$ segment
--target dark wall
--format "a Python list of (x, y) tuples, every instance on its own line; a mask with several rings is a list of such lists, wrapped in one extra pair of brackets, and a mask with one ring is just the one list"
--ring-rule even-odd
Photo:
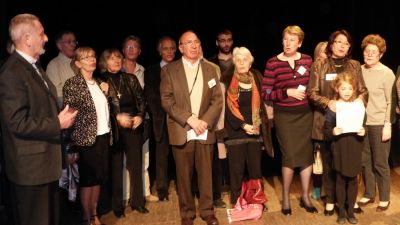
[[(312, 55), (314, 46), (320, 41), (327, 39), (330, 33), (337, 29), (346, 29), (353, 35), (355, 47), (353, 57), (358, 60), (362, 60), (360, 45), (362, 38), (369, 33), (379, 33), (387, 40), (388, 50), (382, 61), (394, 70), (399, 63), (399, 45), (400, 23), (393, 1), (386, 0), (376, 1), (366, 1), (344, 0), (323, 0), (316, 3), (310, 3), (306, 1), (244, 1), (236, 6), (229, 1), (214, 1), (210, 3), (206, 1), (187, 1), (183, 2), (144, 0), (137, 1), (115, 0), (103, 3), (80, 0), (61, 1), (6, 0), (0, 2), (0, 25), (1, 57), (5, 56), (5, 45), (7, 38), (8, 21), (18, 13), (28, 12), (39, 16), (50, 39), (46, 46), (47, 52), (42, 58), (44, 65), (57, 54), (53, 37), (58, 30), (67, 28), (76, 32), (80, 46), (93, 46), (99, 55), (104, 48), (113, 47), (119, 48), (124, 37), (132, 33), (143, 39), (142, 54), (138, 61), (146, 67), (158, 61), (159, 57), (156, 51), (156, 40), (163, 35), (170, 35), (177, 39), (182, 32), (188, 29), (193, 29), (199, 36), (202, 41), (205, 56), (210, 56), (216, 51), (215, 44), (215, 33), (222, 27), (229, 27), (234, 33), (235, 45), (248, 47), (255, 57), (254, 67), (263, 71), (265, 62), (268, 58), (281, 52), (281, 32), (287, 25), (296, 24), (303, 28), (306, 35), (301, 52)], [(83, 8), (82, 4), (91, 5)]]

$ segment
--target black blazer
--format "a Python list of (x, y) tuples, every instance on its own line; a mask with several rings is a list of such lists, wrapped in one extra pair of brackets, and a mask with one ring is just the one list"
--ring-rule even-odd
[(31, 64), (27, 61), (18, 53), (14, 52), (7, 60), (0, 70), (0, 115), (2, 134), (2, 139), (7, 177), (13, 182), (20, 185), (38, 185), (55, 181), (61, 176), (61, 158), (60, 135), (61, 131), (58, 116), (58, 111), (56, 97), (56, 89), (45, 73), (41, 68), (41, 74), (47, 83), (48, 89)]
[(160, 77), (161, 73), (161, 68), (159, 63), (152, 66), (145, 70), (144, 75), (145, 86), (144, 87), (144, 93), (148, 106), (148, 110), (150, 117), (152, 121), (153, 130), (156, 141), (160, 142), (162, 138), (163, 130), (167, 131), (166, 124), (166, 113), (161, 105), (160, 85), (161, 79)]

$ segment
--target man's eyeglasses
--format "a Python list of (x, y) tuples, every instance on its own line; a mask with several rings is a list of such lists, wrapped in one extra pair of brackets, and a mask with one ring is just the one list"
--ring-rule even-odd
[(200, 43), (200, 40), (188, 40), (190, 41), (180, 43), (183, 45), (187, 45), (192, 46), (193, 45), (197, 46), (200, 45), (201, 41)]
[(138, 46), (133, 45), (129, 45), (125, 47), (126, 49), (131, 50), (136, 49), (140, 49), (140, 47)]

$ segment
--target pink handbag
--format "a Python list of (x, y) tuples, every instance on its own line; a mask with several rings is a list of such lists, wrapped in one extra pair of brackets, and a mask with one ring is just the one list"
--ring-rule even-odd
[(261, 179), (251, 179), (253, 180), (244, 181), (242, 184), (242, 189), (241, 194), (238, 199), (234, 208), (232, 209), (227, 209), (228, 219), (230, 223), (232, 222), (246, 220), (254, 220), (259, 219), (262, 215), (264, 206), (263, 205), (267, 200), (262, 188)]

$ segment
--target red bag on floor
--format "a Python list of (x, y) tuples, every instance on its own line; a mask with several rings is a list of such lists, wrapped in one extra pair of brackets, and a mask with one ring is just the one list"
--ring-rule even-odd
[(263, 207), (264, 209), (263, 203), (267, 202), (267, 199), (263, 191), (262, 184), (262, 179), (251, 179), (253, 180), (244, 181), (242, 184), (242, 190), (240, 195), (234, 208), (232, 209), (227, 209), (228, 219), (229, 222), (232, 222), (246, 220), (255, 220), (260, 218), (263, 212)]

